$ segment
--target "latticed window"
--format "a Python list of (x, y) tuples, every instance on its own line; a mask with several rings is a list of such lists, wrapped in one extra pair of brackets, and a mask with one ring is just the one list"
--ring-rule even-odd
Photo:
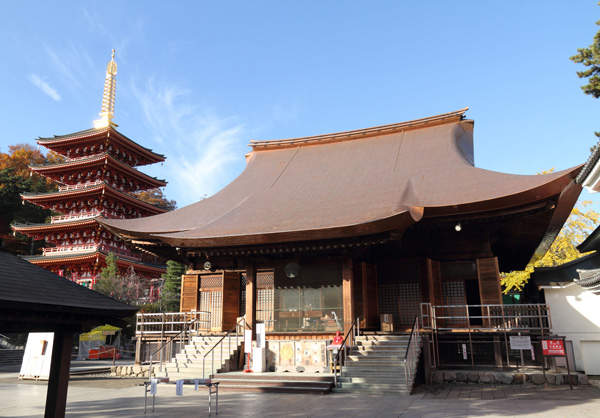
[(464, 281), (447, 281), (442, 283), (442, 288), (444, 305), (459, 305), (451, 308), (444, 308), (444, 316), (453, 318), (446, 318), (444, 322), (444, 326), (449, 327), (462, 326), (466, 325), (466, 306), (465, 308), (466, 303), (465, 286)]
[(219, 273), (218, 275), (211, 275), (201, 276), (200, 281), (200, 311), (207, 311), (211, 312), (211, 328), (221, 328), (222, 324), (222, 307), (223, 309), (222, 300), (223, 298), (221, 288), (222, 290), (222, 277)]
[(421, 297), (420, 292), (420, 283), (399, 283), (399, 294), (400, 316), (400, 323), (404, 325), (412, 325), (415, 315), (419, 315)]

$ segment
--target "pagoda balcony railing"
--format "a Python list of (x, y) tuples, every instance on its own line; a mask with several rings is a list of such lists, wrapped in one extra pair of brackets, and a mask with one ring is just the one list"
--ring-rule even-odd
[(76, 220), (87, 219), (103, 215), (98, 211), (92, 211), (90, 212), (86, 212), (74, 214), (70, 214), (58, 216), (51, 216), (51, 224), (70, 221)]
[(120, 257), (137, 261), (141, 258), (128, 250), (106, 245), (102, 244), (78, 244), (76, 245), (66, 245), (43, 249), (44, 256), (57, 256), (75, 253), (79, 253), (100, 250), (107, 252), (111, 252)]
[(81, 160), (88, 159), (104, 154), (104, 151), (100, 151), (94, 154), (85, 155), (77, 157), (69, 157), (67, 158), (67, 162), (69, 162)]
[(64, 191), (81, 189), (101, 184), (104, 182), (101, 180), (95, 180), (97, 181), (82, 183), (84, 184), (69, 185), (63, 186), (59, 186), (59, 191)]

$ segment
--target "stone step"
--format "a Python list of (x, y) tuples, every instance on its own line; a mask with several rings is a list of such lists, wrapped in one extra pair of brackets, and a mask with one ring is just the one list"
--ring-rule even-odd
[[(344, 377), (338, 377), (338, 382), (347, 383), (357, 383), (372, 384), (374, 380), (372, 376), (351, 376), (344, 374)], [(401, 377), (389, 375), (379, 375), (376, 380), (380, 383), (393, 384), (405, 384), (405, 378), (403, 374)]]
[(399, 354), (395, 355), (382, 355), (378, 354), (360, 355), (356, 355), (352, 354), (347, 356), (346, 359), (353, 362), (357, 361), (373, 363), (371, 362), (401, 363), (405, 362), (404, 361), (404, 354), (400, 355)]
[(243, 392), (253, 392), (257, 391), (261, 392), (282, 393), (304, 393), (323, 394), (330, 393), (333, 383), (333, 376), (309, 376), (301, 374), (286, 374), (286, 375), (266, 373), (243, 373), (236, 372), (228, 373), (216, 374), (213, 379), (220, 382), (219, 389), (230, 391)]
[(375, 395), (380, 394), (396, 394), (409, 395), (409, 393), (405, 387), (399, 388), (387, 388), (377, 387), (369, 385), (368, 387), (357, 387), (352, 385), (350, 386), (333, 387), (331, 391), (334, 393), (350, 393), (371, 394)]
[(231, 385), (219, 385), (219, 391), (227, 391), (239, 393), (250, 393), (254, 392), (267, 393), (284, 393), (307, 394), (326, 394), (331, 393), (332, 389), (330, 386), (326, 387), (320, 386), (309, 387), (299, 386), (263, 386)]

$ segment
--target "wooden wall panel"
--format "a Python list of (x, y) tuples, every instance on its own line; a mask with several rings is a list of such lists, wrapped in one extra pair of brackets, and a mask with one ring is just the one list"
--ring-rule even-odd
[(199, 284), (199, 275), (193, 274), (191, 275), (187, 274), (182, 276), (181, 290), (180, 305), (180, 312), (189, 312), (193, 310), (198, 310)]
[(365, 320), (364, 328), (375, 329), (379, 326), (379, 305), (378, 294), (377, 271), (376, 265), (363, 262), (362, 265), (362, 281), (363, 303), (363, 313)]
[(493, 304), (502, 304), (502, 296), (500, 284), (500, 278), (497, 257), (492, 258), (477, 259), (477, 269), (481, 303), (482, 305)]
[(222, 331), (228, 331), (235, 326), (239, 311), (240, 295), (240, 283), (241, 281), (240, 274), (235, 272), (223, 272), (223, 277), (222, 281), (223, 285), (222, 290), (223, 297), (222, 324)]

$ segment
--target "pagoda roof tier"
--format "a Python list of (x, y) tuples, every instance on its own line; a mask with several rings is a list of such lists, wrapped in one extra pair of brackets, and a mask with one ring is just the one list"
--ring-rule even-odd
[[(76, 184), (78, 179), (68, 180), (67, 175), (71, 172), (84, 172), (92, 170), (96, 171), (100, 167), (110, 170), (111, 174), (115, 171), (121, 173), (124, 178), (134, 179), (142, 186), (137, 190), (144, 190), (157, 188), (166, 186), (167, 182), (145, 174), (121, 161), (108, 153), (106, 152), (100, 154), (74, 159), (70, 159), (64, 162), (54, 164), (38, 165), (30, 165), (31, 170), (46, 177), (64, 184)], [(92, 174), (92, 178), (100, 177)]]
[(129, 195), (113, 187), (105, 182), (98, 182), (85, 187), (66, 190), (62, 190), (46, 193), (25, 193), (21, 194), (22, 199), (45, 208), (50, 206), (51, 203), (70, 201), (104, 195), (113, 198), (118, 201), (127, 203), (134, 207), (145, 210), (151, 214), (160, 214), (168, 211), (166, 209), (160, 208)]
[(56, 223), (16, 224), (11, 225), (13, 230), (21, 233), (38, 235), (62, 231), (71, 231), (79, 229), (84, 229), (98, 226), (97, 218), (100, 218), (100, 215), (95, 217)]
[[(573, 181), (581, 167), (544, 175), (518, 175), (495, 172), (475, 167), (473, 154), (473, 121), (464, 119), (466, 109), (407, 122), (333, 134), (273, 141), (251, 141), (252, 151), (248, 154), (246, 167), (241, 175), (214, 196), (171, 212), (147, 218), (99, 221), (125, 238), (147, 242), (165, 243), (174, 247), (203, 249), (266, 245), (315, 240), (328, 240), (382, 233), (387, 231), (401, 234), (412, 226), (437, 222), (455, 222), (463, 219), (486, 218), (546, 208), (526, 238), (533, 247), (530, 254), (544, 252), (560, 230), (581, 190)], [(519, 234), (519, 230), (510, 230), (502, 238), (506, 243)]]
[(89, 155), (97, 154), (99, 150), (103, 150), (112, 145), (116, 148), (120, 149), (128, 155), (137, 157), (137, 162), (131, 161), (131, 166), (140, 166), (165, 161), (164, 155), (155, 153), (150, 149), (144, 147), (130, 139), (116, 130), (111, 123), (108, 127), (100, 128), (94, 128), (66, 135), (56, 135), (52, 137), (38, 137), (37, 143), (57, 153), (66, 157), (81, 157)]
[[(41, 255), (25, 256), (19, 257), (39, 266), (59, 265), (76, 262), (78, 263), (91, 262), (89, 263), (104, 261), (109, 254), (100, 250), (90, 251), (91, 252), (82, 253), (66, 254), (58, 256), (45, 256)], [(132, 264), (136, 272), (157, 273), (163, 273), (167, 270), (165, 266), (157, 265), (120, 257), (116, 254), (115, 256), (118, 267), (128, 268)]]

